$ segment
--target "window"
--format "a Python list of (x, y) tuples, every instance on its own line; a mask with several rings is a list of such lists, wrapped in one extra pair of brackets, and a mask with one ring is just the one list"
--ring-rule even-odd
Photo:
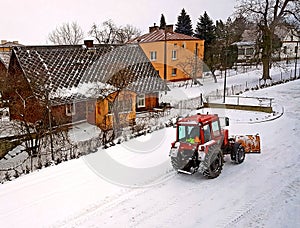
[(245, 53), (245, 48), (239, 48), (238, 51), (238, 55), (244, 55)]
[(157, 52), (155, 51), (151, 51), (150, 54), (150, 60), (152, 61), (156, 61), (157, 59)]
[(253, 55), (254, 51), (254, 49), (252, 48), (247, 48), (246, 51), (246, 55), (250, 56)]
[(176, 76), (177, 74), (177, 70), (178, 69), (174, 68), (172, 70), (172, 76)]
[(177, 58), (177, 51), (176, 50), (172, 50), (172, 60), (176, 60)]
[(143, 107), (145, 107), (145, 95), (143, 94), (139, 95), (137, 95), (137, 106), (138, 108)]
[(212, 121), (212, 128), (213, 134), (215, 137), (220, 136), (220, 129), (219, 122), (218, 121), (214, 121), (213, 123)]
[(186, 48), (186, 43), (184, 41), (182, 44), (182, 48)]
[(204, 134), (204, 141), (205, 143), (211, 140), (211, 133), (209, 125), (205, 125), (203, 128)]
[(75, 108), (75, 104), (73, 103), (71, 104), (66, 104), (65, 106), (66, 110), (66, 114), (67, 116), (71, 116), (76, 114)]
[(198, 138), (198, 142), (199, 142), (200, 134), (200, 130), (199, 126), (190, 126), (180, 125), (178, 128), (178, 140), (181, 142), (188, 142), (193, 143), (197, 142), (197, 141), (194, 140)]

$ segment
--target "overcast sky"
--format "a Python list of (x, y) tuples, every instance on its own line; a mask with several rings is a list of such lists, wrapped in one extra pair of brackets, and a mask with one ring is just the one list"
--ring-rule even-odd
[(129, 24), (139, 28), (144, 33), (148, 32), (148, 27), (155, 23), (159, 24), (161, 15), (164, 14), (167, 24), (176, 24), (178, 17), (183, 7), (191, 18), (194, 29), (199, 17), (206, 11), (214, 21), (219, 19), (226, 20), (234, 11), (235, 0), (1, 0), (0, 7), (1, 7), (0, 16), (0, 40), (17, 41), (26, 45), (31, 45), (46, 44), (48, 35), (52, 31), (58, 26), (66, 22), (77, 22), (84, 31), (86, 35), (93, 23), (99, 24), (111, 18), (118, 26)]

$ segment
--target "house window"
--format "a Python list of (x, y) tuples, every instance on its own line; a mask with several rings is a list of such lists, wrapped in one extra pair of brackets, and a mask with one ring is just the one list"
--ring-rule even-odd
[(177, 58), (177, 51), (176, 50), (172, 50), (172, 60), (176, 60)]
[(246, 51), (246, 55), (248, 56), (252, 56), (254, 52), (254, 49), (252, 48), (247, 48)]
[(150, 54), (150, 60), (152, 61), (156, 61), (157, 59), (157, 52), (155, 51), (151, 51)]
[(143, 94), (139, 95), (137, 95), (137, 108), (145, 107), (145, 95)]
[(182, 43), (182, 48), (186, 48), (186, 43), (184, 43), (186, 42)]
[(65, 106), (66, 110), (66, 114), (67, 116), (71, 116), (76, 114), (75, 108), (75, 104), (73, 103), (71, 104), (66, 104)]
[(245, 53), (245, 48), (239, 48), (238, 51), (238, 55), (244, 55)]
[(177, 43), (174, 43), (174, 48), (178, 47), (177, 46)]
[(173, 68), (172, 71), (172, 76), (176, 76), (177, 74), (177, 68)]

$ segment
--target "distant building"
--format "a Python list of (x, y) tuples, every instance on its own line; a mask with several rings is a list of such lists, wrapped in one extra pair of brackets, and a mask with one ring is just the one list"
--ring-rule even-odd
[[(175, 81), (186, 80), (192, 78), (202, 78), (202, 62), (204, 54), (204, 40), (203, 40), (183, 34), (177, 33), (173, 31), (173, 25), (167, 25), (165, 29), (161, 29), (155, 25), (149, 28), (149, 33), (148, 33), (136, 38), (128, 43), (139, 43), (148, 58), (154, 67), (159, 73), (160, 77), (169, 81)], [(197, 69), (193, 68), (197, 66)]]
[(283, 60), (295, 59), (295, 58), (300, 56), (299, 45), (300, 47), (300, 32), (298, 32), (292, 29), (289, 29), (285, 27), (282, 27), (276, 31), (276, 34), (281, 37), (282, 45), (280, 52), (279, 53), (279, 57), (282, 61)]

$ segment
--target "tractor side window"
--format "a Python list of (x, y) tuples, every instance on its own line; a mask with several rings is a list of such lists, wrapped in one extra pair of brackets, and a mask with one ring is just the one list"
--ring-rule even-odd
[(211, 140), (211, 133), (209, 125), (205, 125), (203, 128), (204, 134), (204, 139), (205, 143)]
[(213, 134), (215, 137), (220, 136), (221, 132), (220, 134), (220, 130), (219, 121), (216, 121), (212, 122), (212, 128)]
[(178, 129), (178, 139), (181, 143), (181, 141), (185, 141), (186, 137), (186, 127), (184, 126), (179, 126)]

